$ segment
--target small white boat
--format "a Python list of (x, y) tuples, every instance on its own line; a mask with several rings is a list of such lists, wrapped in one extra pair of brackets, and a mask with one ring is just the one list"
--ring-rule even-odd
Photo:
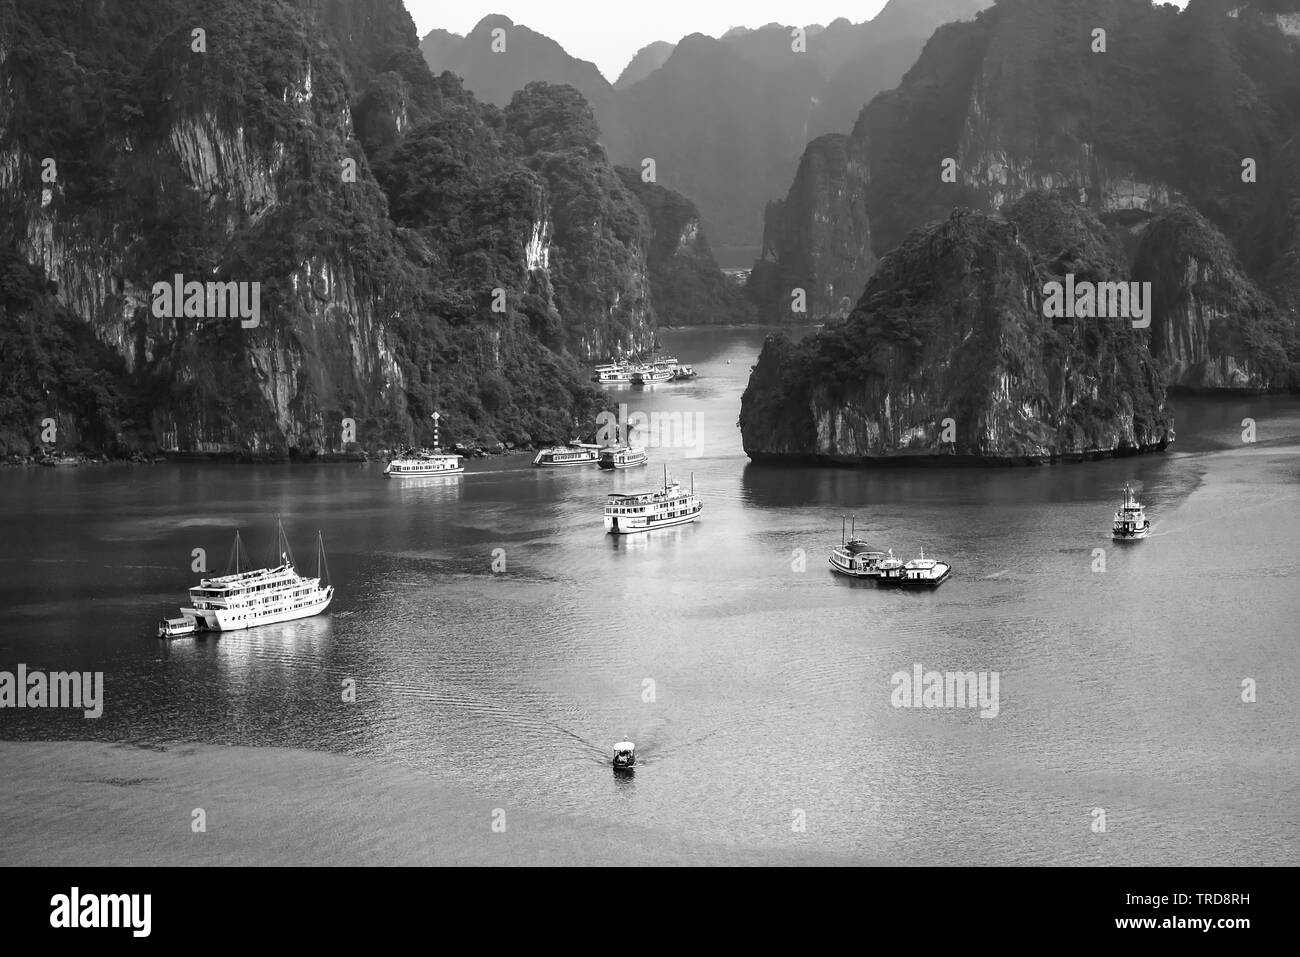
[(534, 467), (566, 467), (593, 464), (598, 461), (602, 446), (582, 443), (575, 440), (567, 446), (557, 446), (540, 450), (532, 463)]
[(461, 455), (444, 453), (436, 450), (418, 449), (420, 450), (405, 450), (389, 462), (384, 472), (385, 477), (424, 476), (464, 473)]
[(609, 446), (599, 450), (598, 465), (601, 469), (608, 470), (624, 469), (641, 466), (648, 463), (648, 454), (643, 447)]
[(833, 571), (853, 578), (879, 578), (879, 564), (887, 557), (885, 552), (876, 549), (867, 543), (854, 537), (855, 529), (849, 532), (850, 537), (846, 538), (842, 526), (842, 544), (832, 551), (828, 561)]
[(675, 369), (673, 376), (673, 381), (680, 381), (693, 379), (699, 376), (690, 365), (684, 365)]
[(196, 618), (189, 616), (185, 616), (178, 618), (165, 618), (159, 622), (157, 634), (159, 638), (175, 638), (195, 633), (197, 629)]
[(947, 579), (951, 572), (951, 565), (945, 562), (926, 558), (922, 548), (919, 558), (906, 563), (903, 569), (902, 577), (897, 583), (902, 586), (918, 588), (927, 587), (932, 588), (937, 587)]
[(892, 549), (889, 549), (886, 557), (878, 562), (876, 566), (876, 578), (879, 585), (897, 585), (901, 584), (906, 566), (904, 562), (893, 555)]
[(631, 770), (635, 765), (635, 744), (626, 740), (615, 744), (612, 765), (615, 770)]
[(604, 512), (604, 527), (607, 534), (626, 535), (650, 531), (694, 522), (702, 512), (702, 505), (693, 491), (693, 479), (690, 491), (682, 488), (678, 483), (669, 481), (665, 470), (665, 482), (663, 488), (648, 492), (629, 494), (610, 494)]
[(1138, 540), (1148, 537), (1152, 523), (1145, 517), (1144, 508), (1138, 503), (1130, 486), (1126, 485), (1124, 501), (1114, 517), (1112, 538), (1117, 541), (1127, 541)]

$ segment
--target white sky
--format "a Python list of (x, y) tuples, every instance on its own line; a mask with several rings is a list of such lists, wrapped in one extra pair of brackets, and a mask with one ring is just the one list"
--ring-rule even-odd
[[(404, 0), (421, 36), (438, 27), (464, 36), (487, 14), (499, 13), (558, 42), (572, 56), (594, 62), (612, 83), (639, 48), (657, 40), (674, 42), (693, 32), (717, 36), (738, 25), (754, 28), (772, 22), (794, 25), (825, 24), (842, 16), (858, 23), (876, 16), (886, 0), (677, 0), (458, 0)], [(1182, 8), (1188, 0), (1174, 0)]]

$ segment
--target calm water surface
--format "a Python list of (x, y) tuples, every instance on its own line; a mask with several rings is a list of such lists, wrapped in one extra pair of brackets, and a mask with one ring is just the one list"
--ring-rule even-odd
[[(1300, 609), (1300, 403), (1290, 399), (1177, 400), (1178, 451), (1143, 459), (1013, 470), (759, 468), (747, 464), (736, 425), (740, 396), (764, 335), (756, 329), (665, 334), (664, 345), (702, 373), (698, 381), (617, 393), (634, 409), (698, 414), (704, 450), (656, 449), (646, 470), (531, 470), (527, 456), (472, 462), (462, 478), (386, 481), (381, 465), (100, 467), (0, 471), (0, 668), (104, 671), (108, 701), (98, 722), (54, 710), (0, 712), (0, 738), (281, 746), (364, 755), (414, 768), (502, 805), (508, 802), (745, 846), (800, 847), (903, 863), (1300, 864), (1297, 625)], [(337, 596), (326, 617), (164, 644), (152, 636), (157, 618), (175, 613), (193, 581), (191, 550), (205, 548), (210, 569), (223, 571), (236, 526), (255, 562), (267, 557), (275, 514), (282, 515), (301, 564), (314, 570), (312, 539), (322, 530)], [(846, 514), (857, 515), (859, 534), (910, 559), (920, 547), (955, 564), (954, 577), (934, 594), (899, 593), (832, 577), (825, 562)], [(628, 539), (602, 535), (604, 494), (653, 486), (666, 462), (673, 477), (693, 482), (706, 508), (699, 524)], [(998, 671), (1001, 713), (893, 709), (890, 676), (919, 664), (934, 670)], [(1109, 542), (1109, 522), (1125, 481), (1136, 482), (1156, 528), (1149, 541), (1121, 547)], [(613, 778), (608, 746), (626, 736), (639, 745), (635, 779)], [(1241, 419), (1256, 419), (1259, 442), (1243, 445)], [(1258, 681), (1258, 702), (1241, 703), (1241, 681)], [(1093, 808), (1106, 809), (1107, 833), (1092, 833)], [(341, 702), (341, 682), (356, 680), (357, 702)], [(493, 550), (504, 549), (506, 574), (492, 574)], [(795, 809), (805, 812), (806, 833), (791, 830)]]

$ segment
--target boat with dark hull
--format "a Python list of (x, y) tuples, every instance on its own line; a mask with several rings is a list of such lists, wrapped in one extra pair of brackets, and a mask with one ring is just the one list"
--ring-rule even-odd
[(557, 446), (540, 450), (532, 462), (533, 466), (541, 468), (556, 468), (597, 464), (601, 449), (599, 445), (581, 443), (575, 440), (567, 446)]
[(848, 538), (842, 526), (842, 544), (833, 550), (828, 560), (832, 570), (839, 574), (854, 578), (879, 578), (879, 563), (887, 558), (886, 553), (855, 537), (855, 529), (848, 532)]
[(906, 563), (903, 568), (902, 575), (897, 584), (905, 588), (938, 588), (951, 574), (951, 565), (947, 562), (925, 558), (923, 548), (919, 558)]

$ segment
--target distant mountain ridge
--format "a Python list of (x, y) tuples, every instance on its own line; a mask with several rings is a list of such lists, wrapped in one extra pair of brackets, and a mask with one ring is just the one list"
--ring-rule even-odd
[[(787, 187), (806, 142), (822, 133), (848, 128), (866, 100), (898, 83), (936, 27), (953, 19), (972, 16), (992, 0), (891, 0), (873, 20), (853, 25), (848, 19), (797, 28), (772, 23), (756, 29), (736, 27), (717, 39), (696, 33), (673, 44), (652, 44), (639, 52), (615, 84), (609, 84), (591, 64), (568, 55), (555, 41), (499, 16), (487, 17), (456, 45), (441, 31), (432, 31), (421, 46), (432, 69), (456, 72), (479, 97), (500, 104), (529, 78), (572, 85), (590, 102), (602, 132), (601, 139), (615, 162), (638, 168), (645, 157), (655, 159), (658, 182), (684, 193), (699, 207), (703, 224), (714, 244), (758, 246), (762, 233), (764, 204)], [(491, 30), (506, 30), (506, 53), (491, 54)]]

